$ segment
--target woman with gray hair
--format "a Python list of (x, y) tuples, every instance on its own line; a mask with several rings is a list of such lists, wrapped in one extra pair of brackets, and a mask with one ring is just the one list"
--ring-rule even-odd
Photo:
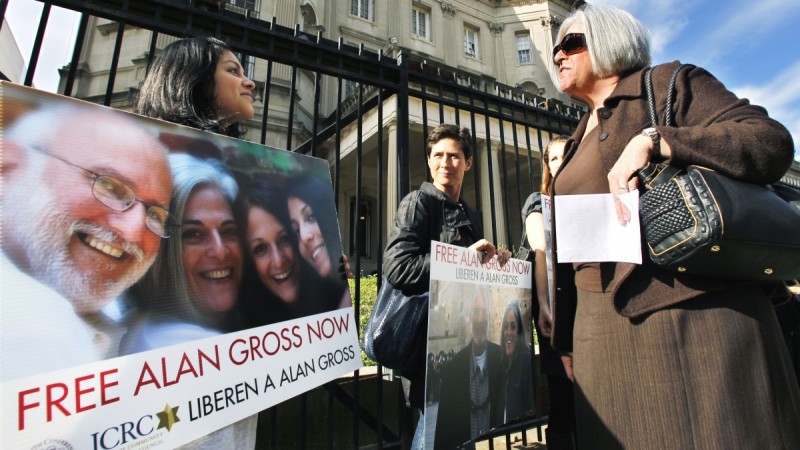
[[(202, 159), (186, 154), (173, 154), (169, 156), (173, 180), (173, 189), (170, 204), (172, 213), (180, 220), (179, 229), (162, 242), (158, 257), (147, 274), (132, 290), (135, 312), (120, 346), (120, 355), (134, 353), (218, 335), (240, 328), (237, 307), (243, 268), (243, 258), (238, 229), (231, 207), (238, 192), (237, 182), (219, 161)], [(186, 448), (254, 448), (257, 414), (220, 430), (187, 444)]]
[(232, 213), (231, 206), (238, 192), (237, 182), (217, 160), (202, 160), (187, 154), (173, 154), (169, 156), (173, 178), (173, 189), (170, 203), (172, 212), (180, 221), (180, 230), (162, 242), (159, 254), (150, 270), (136, 286), (134, 293), (138, 319), (123, 341), (123, 354), (132, 353), (234, 330), (236, 321), (235, 313), (242, 273), (242, 251), (238, 236), (238, 228)]
[[(800, 448), (800, 392), (793, 374), (768, 293), (784, 287), (740, 280), (725, 280), (664, 270), (646, 258), (641, 265), (612, 262), (585, 262), (574, 264), (577, 306), (573, 322), (563, 315), (573, 307), (556, 295), (554, 309), (554, 347), (571, 354), (564, 356), (565, 367), (575, 382), (577, 442), (581, 448), (619, 449), (686, 448)], [(615, 7), (586, 5), (563, 21), (553, 53), (554, 80), (560, 89), (585, 101), (590, 108), (565, 146), (564, 161), (553, 183), (553, 195), (612, 194), (617, 218), (623, 225), (630, 221), (630, 213), (618, 196), (638, 187), (636, 172), (648, 163), (665, 161), (676, 166), (701, 165), (735, 179), (762, 184), (777, 181), (792, 163), (793, 144), (787, 129), (769, 117), (764, 109), (737, 97), (707, 71), (693, 66), (679, 72), (674, 85), (674, 126), (653, 126), (649, 117), (644, 71), (651, 61), (648, 31), (632, 15)], [(672, 75), (680, 65), (678, 61), (653, 68), (653, 85), (661, 118)]]

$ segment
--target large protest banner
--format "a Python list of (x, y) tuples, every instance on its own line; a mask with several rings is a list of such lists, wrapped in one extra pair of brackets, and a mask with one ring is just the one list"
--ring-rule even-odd
[(431, 276), (428, 331), (428, 366), (426, 384), (425, 431), (425, 448), (450, 449), (475, 440), (497, 427), (523, 419), (533, 414), (532, 370), (533, 350), (531, 309), (532, 266), (530, 262), (514, 259), (501, 267), (496, 256), (485, 264), (481, 263), (482, 254), (460, 247), (433, 241), (431, 245)]
[(119, 449), (172, 448), (229, 428), (260, 411), (361, 367), (356, 323), (346, 282), (342, 278), (338, 262), (342, 249), (327, 161), (150, 119), (0, 81), (0, 131), (2, 138), (2, 231), (0, 273), (0, 441), (5, 449)]

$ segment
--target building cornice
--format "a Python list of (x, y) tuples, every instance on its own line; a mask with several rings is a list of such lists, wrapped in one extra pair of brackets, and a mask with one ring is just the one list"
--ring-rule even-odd
[(504, 29), (505, 25), (503, 23), (497, 22), (489, 22), (488, 25), (489, 30), (494, 34), (497, 35), (502, 33)]
[(454, 17), (457, 11), (456, 7), (450, 3), (446, 2), (441, 2), (440, 7), (441, 5), (441, 9), (445, 16), (452, 17)]

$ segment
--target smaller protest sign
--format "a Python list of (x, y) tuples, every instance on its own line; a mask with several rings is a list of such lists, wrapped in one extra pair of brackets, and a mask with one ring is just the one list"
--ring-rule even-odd
[(482, 254), (471, 250), (438, 242), (431, 242), (431, 280), (428, 337), (428, 366), (426, 384), (425, 435), (426, 448), (449, 449), (476, 439), (497, 427), (527, 417), (533, 413), (532, 372), (531, 364), (533, 353), (531, 307), (532, 265), (527, 261), (512, 259), (502, 266), (496, 256), (485, 264), (481, 263)]

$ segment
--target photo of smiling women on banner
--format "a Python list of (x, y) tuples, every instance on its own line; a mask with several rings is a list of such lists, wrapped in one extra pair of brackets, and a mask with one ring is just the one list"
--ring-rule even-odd
[(244, 315), (251, 327), (335, 310), (341, 306), (343, 294), (340, 283), (330, 278), (323, 278), (314, 267), (301, 254), (297, 233), (293, 232), (286, 194), (277, 182), (262, 174), (255, 174), (242, 183), (235, 210), (247, 256), (245, 285), (247, 290), (243, 304)]
[(236, 222), (233, 217), (232, 206), (238, 192), (238, 184), (218, 160), (202, 159), (186, 154), (176, 153), (169, 156), (173, 179), (171, 208), (178, 221), (171, 237), (162, 241), (161, 248), (154, 264), (145, 276), (132, 290), (130, 300), (135, 312), (129, 323), (129, 330), (121, 342), (120, 354), (129, 354), (233, 331), (242, 327), (236, 309), (243, 270), (243, 254)]

